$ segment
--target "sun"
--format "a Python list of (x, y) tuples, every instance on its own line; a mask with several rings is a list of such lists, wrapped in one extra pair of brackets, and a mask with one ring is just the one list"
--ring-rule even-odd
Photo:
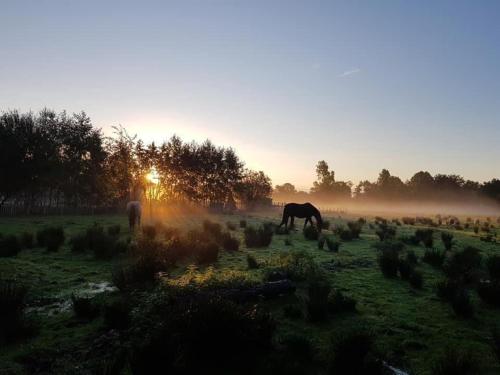
[(159, 183), (160, 177), (155, 167), (152, 167), (150, 171), (146, 176), (146, 178), (150, 183), (155, 184), (155, 185)]

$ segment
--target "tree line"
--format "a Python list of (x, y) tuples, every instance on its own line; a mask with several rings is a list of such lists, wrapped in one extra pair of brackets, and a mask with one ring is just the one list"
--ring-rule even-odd
[(274, 186), (273, 197), (277, 200), (288, 201), (295, 200), (336, 201), (354, 200), (359, 201), (429, 201), (452, 202), (473, 202), (481, 199), (488, 198), (500, 203), (500, 179), (495, 179), (482, 183), (465, 179), (459, 175), (449, 174), (437, 174), (433, 176), (427, 171), (416, 172), (409, 180), (403, 182), (399, 177), (391, 175), (387, 169), (383, 169), (380, 173), (377, 180), (372, 182), (367, 180), (360, 181), (355, 187), (350, 181), (335, 181), (335, 172), (330, 170), (328, 164), (324, 161), (319, 161), (316, 167), (317, 180), (313, 184), (309, 192), (298, 191), (292, 183), (286, 183)]
[[(247, 206), (269, 203), (272, 187), (270, 178), (260, 171), (253, 171), (246, 168), (233, 149), (216, 146), (208, 140), (202, 143), (185, 142), (176, 135), (158, 145), (154, 143), (146, 144), (135, 136), (130, 136), (122, 127), (114, 128), (114, 136), (105, 137), (100, 129), (96, 128), (84, 112), (69, 115), (65, 112), (58, 113), (45, 109), (38, 113), (20, 113), (16, 111), (3, 112), (0, 117), (0, 207), (7, 203), (32, 207), (61, 207), (123, 206), (128, 200), (137, 199), (144, 191), (150, 198), (163, 202), (188, 202), (207, 206), (212, 205), (242, 204)], [(153, 181), (150, 177), (153, 171), (157, 175)]]

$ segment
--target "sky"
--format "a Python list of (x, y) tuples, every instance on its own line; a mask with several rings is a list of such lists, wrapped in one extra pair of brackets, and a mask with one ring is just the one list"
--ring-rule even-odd
[(500, 1), (244, 1), (96, 1), (0, 0), (0, 110), (38, 111), (44, 107), (71, 112), (85, 111), (105, 134), (111, 134), (112, 126), (121, 125), (144, 140), (160, 143), (175, 133), (186, 140), (202, 141), (208, 138), (218, 145), (232, 146), (250, 168), (265, 171), (277, 185), (288, 181), (306, 190), (314, 182), (316, 161), (326, 160), (339, 180), (375, 180), (382, 167), (405, 180), (418, 171), (459, 174), (468, 179), (483, 181), (500, 176)]

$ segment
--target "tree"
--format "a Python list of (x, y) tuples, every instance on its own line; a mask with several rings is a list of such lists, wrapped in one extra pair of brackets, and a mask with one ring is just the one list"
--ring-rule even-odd
[(236, 196), (246, 207), (252, 207), (261, 204), (270, 204), (270, 197), (272, 190), (272, 186), (270, 178), (261, 171), (257, 172), (256, 171), (246, 170), (241, 180), (237, 185), (235, 190)]

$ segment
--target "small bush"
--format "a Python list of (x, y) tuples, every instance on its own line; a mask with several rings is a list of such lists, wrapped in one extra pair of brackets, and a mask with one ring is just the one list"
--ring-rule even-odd
[(479, 230), (479, 227), (478, 226), (474, 226), (473, 229), (474, 233), (477, 234), (478, 234)]
[(452, 349), (448, 349), (441, 358), (437, 360), (433, 366), (432, 371), (432, 375), (476, 375), (480, 373), (477, 365), (478, 361), (468, 352), (460, 352)]
[(418, 241), (423, 243), (425, 247), (430, 248), (433, 246), (433, 235), (434, 231), (431, 229), (417, 229), (414, 234)]
[(336, 226), (333, 231), (335, 235), (336, 235), (343, 241), (350, 241), (353, 239), (352, 234), (350, 230), (342, 226)]
[(323, 236), (319, 237), (319, 238), (317, 243), (318, 247), (319, 250), (323, 250), (324, 248), (324, 246), (326, 242), (326, 238)]
[(385, 241), (394, 239), (394, 238), (396, 234), (396, 229), (393, 227), (391, 227), (386, 224), (379, 224), (378, 228), (376, 231), (377, 236), (379, 237), (380, 241)]
[(80, 253), (86, 251), (88, 247), (88, 243), (87, 236), (83, 233), (79, 234), (77, 234), (72, 236), (69, 241), (71, 251), (74, 252)]
[(351, 233), (351, 238), (354, 239), (358, 239), (360, 235), (362, 228), (362, 224), (357, 221), (350, 221), (346, 223)]
[(329, 251), (336, 252), (338, 252), (340, 247), (341, 243), (332, 239), (327, 237), (326, 239), (326, 243)]
[(375, 219), (375, 224), (380, 225), (387, 225), (388, 222), (387, 219), (384, 218), (379, 216), (376, 216)]
[(142, 228), (142, 233), (145, 237), (149, 239), (153, 239), (156, 237), (157, 233), (157, 229), (155, 226), (151, 225), (143, 225)]
[(121, 228), (120, 224), (115, 224), (117, 225), (112, 225), (107, 228), (108, 234), (112, 236), (118, 236), (120, 234), (121, 230)]
[(99, 308), (95, 305), (93, 300), (89, 297), (83, 297), (72, 294), (71, 296), (72, 306), (74, 312), (76, 317), (82, 319), (94, 320), (99, 314)]
[(48, 227), (43, 229), (42, 229), (37, 232), (37, 242), (40, 247), (46, 247), (47, 251), (54, 252), (52, 251), (57, 251), (60, 247), (64, 243), (65, 237), (64, 231), (62, 227)]
[(416, 289), (422, 289), (423, 285), (423, 276), (421, 272), (415, 270), (411, 270), (413, 271), (411, 272), (408, 280), (411, 286)]
[(220, 242), (220, 240), (222, 237), (222, 228), (221, 224), (213, 222), (207, 219), (203, 221), (203, 231), (211, 235), (212, 239), (216, 242)]
[(445, 253), (436, 249), (426, 249), (423, 256), (422, 261), (436, 268), (442, 268), (445, 257)]
[(26, 326), (24, 320), (24, 315), (25, 299), (27, 292), (26, 288), (14, 282), (0, 280), (0, 344), (11, 342), (22, 336), (26, 333)]
[(460, 287), (459, 283), (455, 280), (446, 279), (439, 281), (436, 285), (436, 293), (438, 297), (442, 299), (447, 301), (451, 301), (458, 292), (460, 288)]
[(441, 234), (441, 238), (444, 246), (447, 251), (449, 251), (452, 249), (453, 245), (453, 234), (446, 232), (442, 232)]
[(307, 240), (311, 240), (313, 241), (318, 240), (319, 234), (318, 230), (317, 229), (314, 225), (309, 225), (311, 226), (306, 226), (303, 231), (304, 236)]
[(414, 265), (416, 265), (418, 262), (418, 258), (416, 254), (413, 250), (408, 250), (406, 256), (406, 261), (411, 264)]
[(393, 249), (389, 248), (384, 248), (380, 253), (378, 257), (378, 263), (381, 270), (384, 276), (388, 278), (394, 278), (397, 276), (399, 263), (399, 256), (398, 252)]
[(268, 224), (264, 224), (257, 228), (251, 226), (247, 226), (244, 231), (245, 243), (247, 247), (252, 248), (266, 247), (270, 245), (274, 232), (272, 226)]
[(415, 235), (412, 235), (408, 236), (401, 236), (400, 239), (402, 242), (408, 245), (412, 245), (415, 246), (419, 245), (420, 241)]
[(33, 233), (29, 232), (22, 232), (20, 236), (20, 243), (22, 247), (22, 248), (29, 249), (33, 248), (34, 246), (34, 237)]
[(380, 375), (384, 373), (383, 365), (374, 353), (373, 344), (374, 344), (373, 335), (364, 329), (355, 328), (341, 331), (337, 336), (333, 337), (330, 351), (333, 355), (328, 356), (333, 359), (329, 362), (328, 371), (329, 374), (363, 374)]
[(99, 235), (94, 237), (92, 243), (92, 250), (96, 259), (110, 259), (117, 254), (116, 250), (116, 238), (102, 231)]
[(398, 268), (401, 279), (405, 280), (409, 280), (410, 277), (413, 271), (413, 265), (405, 260), (406, 259), (399, 259)]
[(402, 220), (402, 222), (406, 225), (415, 225), (415, 218), (407, 217), (403, 217)]
[(223, 236), (222, 245), (224, 249), (225, 250), (231, 252), (238, 251), (240, 243), (240, 241), (229, 233), (224, 233)]
[(331, 292), (328, 298), (328, 309), (330, 313), (354, 312), (356, 309), (356, 303), (357, 303), (355, 299), (345, 295), (340, 291), (336, 291)]
[(215, 243), (206, 243), (204, 244), (199, 244), (196, 250), (196, 259), (198, 264), (208, 264), (216, 262), (218, 258), (219, 252), (219, 246)]
[(470, 296), (467, 290), (463, 288), (459, 288), (454, 297), (452, 298), (451, 303), (453, 309), (456, 314), (465, 318), (471, 318), (474, 314), (474, 307), (471, 301)]
[(308, 315), (308, 319), (312, 322), (317, 322), (325, 320), (327, 318), (328, 308), (329, 307), (328, 298), (331, 288), (329, 283), (327, 279), (319, 277), (315, 277), (309, 282), (308, 289), (308, 296), (306, 304)]
[(477, 292), (482, 301), (492, 306), (496, 307), (500, 307), (500, 281), (495, 281), (491, 282), (487, 281), (480, 281), (477, 286)]
[(237, 227), (235, 223), (228, 221), (227, 220), (226, 225), (227, 229), (231, 231), (233, 231), (237, 229)]
[(247, 221), (245, 220), (240, 220), (239, 224), (242, 229), (246, 228), (247, 224)]
[(131, 308), (129, 303), (123, 298), (118, 299), (114, 300), (104, 306), (104, 310), (103, 314), (104, 318), (104, 322), (107, 328), (116, 329), (124, 329), (128, 328), (130, 324), (131, 314)]
[(448, 278), (458, 280), (464, 283), (471, 283), (478, 279), (482, 258), (479, 249), (469, 246), (460, 251), (453, 253), (451, 257), (447, 259), (443, 269)]
[(19, 240), (16, 236), (12, 235), (8, 235), (4, 237), (0, 237), (0, 257), (9, 257), (17, 255), (20, 251), (21, 249), (21, 245)]
[(322, 225), (322, 229), (327, 230), (330, 228), (330, 221), (326, 220), (323, 220)]
[(487, 259), (486, 264), (490, 278), (490, 279), (495, 280), (500, 280), (500, 255), (494, 255), (492, 256), (491, 256)]
[(283, 307), (283, 312), (284, 316), (290, 319), (300, 319), (303, 317), (303, 313), (301, 307), (297, 304), (288, 304)]

